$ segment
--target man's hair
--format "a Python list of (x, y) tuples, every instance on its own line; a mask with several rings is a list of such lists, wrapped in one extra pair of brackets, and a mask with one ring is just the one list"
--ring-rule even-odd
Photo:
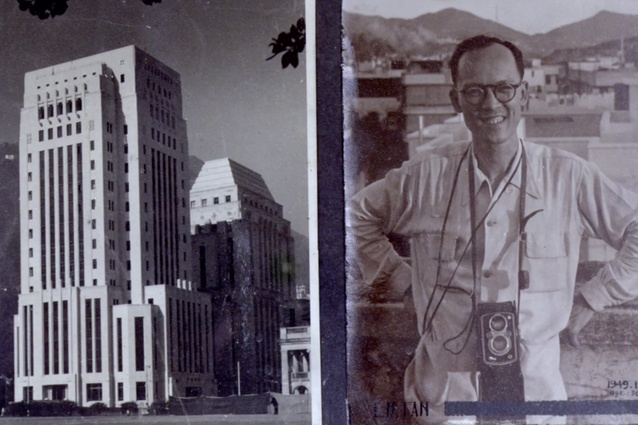
[(466, 53), (483, 49), (494, 44), (498, 44), (502, 45), (510, 50), (514, 57), (518, 71), (522, 79), (524, 72), (524, 65), (522, 51), (512, 43), (495, 37), (484, 35), (478, 35), (463, 41), (458, 44), (449, 62), (453, 84), (456, 85), (458, 74), (459, 63), (462, 56)]

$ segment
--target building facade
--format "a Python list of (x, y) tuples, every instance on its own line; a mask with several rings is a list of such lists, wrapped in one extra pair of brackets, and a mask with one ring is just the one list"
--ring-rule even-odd
[(282, 375), (279, 330), (290, 314), (289, 304), (295, 297), (294, 268), (294, 246), (289, 222), (283, 218), (283, 207), (275, 201), (261, 176), (255, 172), (229, 159), (225, 158), (206, 162), (192, 187), (190, 194), (193, 258), (193, 280), (200, 290), (211, 294), (213, 309), (212, 323), (215, 349), (214, 353), (215, 375), (220, 395), (264, 393), (268, 391), (281, 392)]
[(18, 311), (14, 318), (15, 340), (15, 400), (68, 399), (85, 406), (99, 401), (113, 407), (130, 400), (145, 405), (172, 395), (214, 394), (211, 339), (209, 325), (212, 312), (210, 301), (192, 289), (191, 278), (188, 196), (188, 148), (179, 74), (133, 45), (27, 73), (20, 127), (20, 232), (21, 280)]
[(280, 336), (282, 355), (282, 394), (304, 394), (310, 392), (311, 382), (310, 355), (310, 347), (311, 339), (309, 326), (298, 326), (294, 327), (280, 328)]

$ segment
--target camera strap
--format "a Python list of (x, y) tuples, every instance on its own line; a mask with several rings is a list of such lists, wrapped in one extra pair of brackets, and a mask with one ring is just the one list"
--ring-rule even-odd
[(525, 149), (522, 142), (520, 140), (522, 152), (518, 162), (498, 197), (487, 210), (483, 217), (478, 222), (476, 207), (477, 203), (476, 198), (476, 190), (474, 161), (470, 156), (468, 165), (470, 206), (471, 236), (472, 271), (474, 283), (473, 300), (475, 308), (478, 302), (476, 295), (477, 288), (480, 292), (480, 286), (478, 283), (479, 269), (478, 258), (478, 249), (475, 234), (479, 232), (491, 210), (498, 201), (512, 181), (517, 172), (520, 164), (521, 174), (521, 180), (519, 196), (519, 245), (518, 268), (517, 309), (520, 301), (520, 291), (527, 288), (529, 284), (529, 280), (527, 271), (523, 270), (523, 252), (526, 238), (526, 234), (524, 231), (526, 222), (540, 210), (536, 211), (525, 218), (525, 206), (527, 183), (527, 159)]

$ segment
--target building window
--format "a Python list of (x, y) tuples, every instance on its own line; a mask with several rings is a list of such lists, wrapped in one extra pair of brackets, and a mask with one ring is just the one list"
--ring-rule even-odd
[(95, 170), (95, 160), (91, 160), (90, 163), (90, 168), (91, 170)]
[(53, 138), (53, 128), (49, 128), (47, 132), (47, 136), (48, 136), (47, 140), (52, 140)]
[(39, 136), (39, 140), (40, 142), (44, 141), (44, 130), (39, 130), (38, 134)]
[(62, 126), (58, 126), (57, 129), (57, 137), (60, 138), (63, 136), (63, 130)]
[(32, 154), (29, 153), (27, 157), (27, 162), (30, 163), (32, 162)]
[(207, 204), (207, 199), (202, 199), (201, 203), (202, 207), (206, 206)]
[(81, 122), (77, 122), (76, 125), (76, 134), (80, 134), (82, 131), (82, 129)]
[[(124, 385), (122, 382), (118, 382), (117, 387), (117, 397), (118, 401), (123, 401), (124, 399)], [(120, 320), (122, 319), (117, 319)]]
[(195, 208), (196, 206), (196, 201), (192, 200), (194, 201), (191, 201), (191, 208)]
[(86, 386), (87, 396), (87, 400), (90, 401), (101, 401), (102, 399), (102, 385), (103, 384), (100, 383), (96, 384), (87, 384)]
[(93, 269), (97, 269), (97, 260), (95, 259), (92, 260), (92, 265)]
[(215, 204), (219, 204), (219, 199), (218, 197), (214, 197), (213, 199), (213, 203)]
[(68, 136), (72, 135), (72, 124), (67, 124), (66, 129), (66, 135)]
[(227, 202), (231, 202), (231, 197), (230, 195), (226, 195), (225, 197), (225, 201)]
[(82, 99), (78, 98), (75, 102), (75, 108), (78, 112), (82, 110)]
[(120, 82), (123, 83), (125, 82), (125, 74), (121, 74), (120, 77)]
[(134, 320), (135, 344), (135, 371), (144, 371), (144, 365), (145, 361), (144, 356), (144, 317), (135, 317)]
[(60, 102), (58, 102), (57, 105), (57, 115), (62, 115), (63, 113), (63, 104)]
[(47, 106), (47, 118), (53, 117), (54, 114), (53, 105), (51, 104)]
[(28, 230), (28, 235), (29, 239), (32, 239), (33, 237), (33, 230), (31, 229)]
[(38, 108), (38, 118), (40, 119), (44, 119), (45, 117), (44, 111), (44, 107), (42, 106)]
[(146, 382), (136, 382), (136, 400), (138, 401), (142, 400), (146, 400)]

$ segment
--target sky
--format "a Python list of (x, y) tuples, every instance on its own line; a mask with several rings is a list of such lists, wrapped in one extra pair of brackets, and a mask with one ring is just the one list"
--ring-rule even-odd
[(638, 15), (638, 1), (632, 0), (343, 0), (343, 10), (368, 15), (376, 15), (384, 17), (411, 18), (449, 8), (454, 8), (470, 12), (480, 17), (492, 20), (516, 30), (529, 34), (544, 33), (561, 26), (588, 18), (603, 10), (621, 13)]
[(3, 124), (0, 128), (0, 142), (17, 143), (19, 135), (19, 117), (24, 87), (25, 72), (133, 44), (160, 60), (181, 74), (183, 97), (183, 114), (187, 121), (190, 154), (205, 160), (229, 157), (261, 174), (277, 202), (284, 206), (284, 214), (297, 232), (308, 235), (308, 215), (305, 54), (301, 54), (299, 67), (282, 69), (279, 57), (266, 61), (270, 54), (269, 44), (272, 38), (289, 29), (304, 13), (304, 0), (166, 0), (148, 7), (139, 0), (71, 0), (66, 14), (43, 21), (19, 9), (16, 0), (4, 0), (0, 17), (0, 55), (2, 59), (0, 85), (0, 114)]

